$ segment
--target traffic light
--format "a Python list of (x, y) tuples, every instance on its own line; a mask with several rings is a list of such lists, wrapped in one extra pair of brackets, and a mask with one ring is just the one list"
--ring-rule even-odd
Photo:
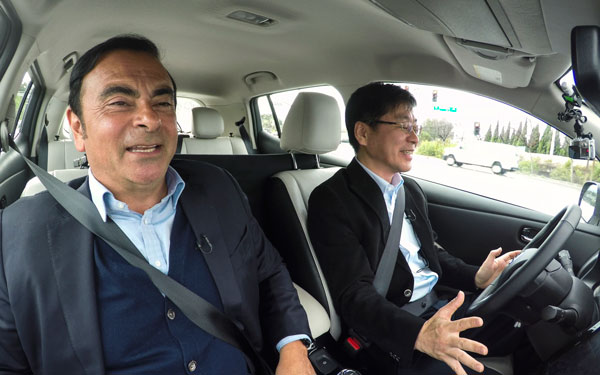
[(474, 125), (474, 134), (475, 136), (479, 136), (480, 134), (480, 124), (479, 122), (475, 122)]
[(432, 102), (437, 102), (437, 98), (438, 94), (437, 90), (433, 90), (432, 95)]

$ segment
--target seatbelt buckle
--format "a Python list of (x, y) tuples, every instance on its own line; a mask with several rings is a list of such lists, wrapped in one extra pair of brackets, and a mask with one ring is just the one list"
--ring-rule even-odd
[(356, 332), (355, 330), (350, 328), (348, 331), (348, 335), (344, 341), (342, 345), (345, 351), (349, 356), (350, 358), (354, 358), (360, 353), (371, 345), (370, 341), (369, 341), (361, 335)]
[(355, 337), (351, 336), (348, 336), (344, 341), (343, 345), (344, 349), (351, 358), (355, 357), (359, 352), (363, 350), (363, 346), (359, 340)]

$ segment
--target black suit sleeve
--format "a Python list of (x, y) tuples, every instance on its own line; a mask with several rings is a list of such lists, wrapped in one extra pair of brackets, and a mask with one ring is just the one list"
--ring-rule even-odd
[(372, 284), (376, 267), (371, 265), (359, 235), (364, 231), (356, 227), (358, 221), (352, 220), (358, 213), (348, 211), (348, 206), (330, 186), (322, 185), (315, 189), (309, 200), (308, 227), (311, 239), (331, 292), (334, 304), (344, 323), (369, 339), (386, 352), (392, 352), (399, 356), (404, 364), (411, 362), (417, 336), (425, 320), (408, 313), (377, 293)]
[[(13, 313), (11, 308), (6, 277), (5, 268), (4, 254), (0, 246), (0, 375), (19, 374), (30, 374), (29, 366), (20, 342)], [(0, 245), (3, 233), (1, 232), (2, 224), (3, 211), (0, 211)]]

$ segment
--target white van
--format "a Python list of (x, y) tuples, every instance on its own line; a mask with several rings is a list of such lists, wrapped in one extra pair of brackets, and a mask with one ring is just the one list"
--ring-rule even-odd
[(460, 166), (463, 164), (469, 164), (490, 167), (495, 174), (502, 174), (508, 171), (513, 171), (518, 169), (519, 153), (519, 148), (515, 146), (499, 143), (480, 141), (464, 142), (460, 146), (445, 149), (443, 158), (450, 166), (455, 165)]

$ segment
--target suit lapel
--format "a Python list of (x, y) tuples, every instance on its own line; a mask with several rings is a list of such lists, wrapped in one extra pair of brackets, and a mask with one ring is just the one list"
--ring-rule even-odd
[(349, 186), (352, 191), (364, 201), (365, 205), (375, 212), (378, 218), (382, 233), (382, 238), (384, 238), (384, 243), (390, 228), (390, 224), (386, 206), (381, 191), (375, 182), (359, 164), (356, 159), (353, 159), (346, 169), (349, 179)]
[(437, 262), (437, 258), (434, 253), (435, 250), (432, 246), (432, 235), (431, 229), (428, 223), (428, 219), (425, 214), (416, 203), (415, 199), (412, 195), (410, 189), (407, 189), (405, 184), (406, 203), (405, 212), (409, 218), (415, 218), (410, 222), (416, 235), (420, 242), (420, 255), (425, 258), (429, 264), (430, 269), (435, 272), (440, 273), (439, 263)]
[[(210, 251), (201, 251), (216, 285), (226, 313), (230, 317), (237, 316), (241, 310), (242, 299), (240, 291), (236, 280), (230, 276), (235, 274), (230, 259), (228, 249), (224, 241), (224, 235), (217, 219), (218, 213), (212, 203), (207, 198), (207, 194), (202, 189), (189, 183), (183, 191), (181, 197), (181, 204), (192, 228), (197, 241), (204, 241), (204, 236), (210, 241), (211, 247)], [(202, 248), (206, 248), (205, 244)]]
[[(70, 337), (75, 355), (84, 368), (84, 374), (104, 373), (102, 347), (98, 319), (94, 276), (93, 235), (87, 230), (61, 207), (57, 207), (57, 217), (49, 221), (46, 228), (48, 237), (48, 246), (56, 279), (57, 288), (68, 332), (64, 333)], [(89, 197), (88, 180), (79, 188), (79, 192)]]

